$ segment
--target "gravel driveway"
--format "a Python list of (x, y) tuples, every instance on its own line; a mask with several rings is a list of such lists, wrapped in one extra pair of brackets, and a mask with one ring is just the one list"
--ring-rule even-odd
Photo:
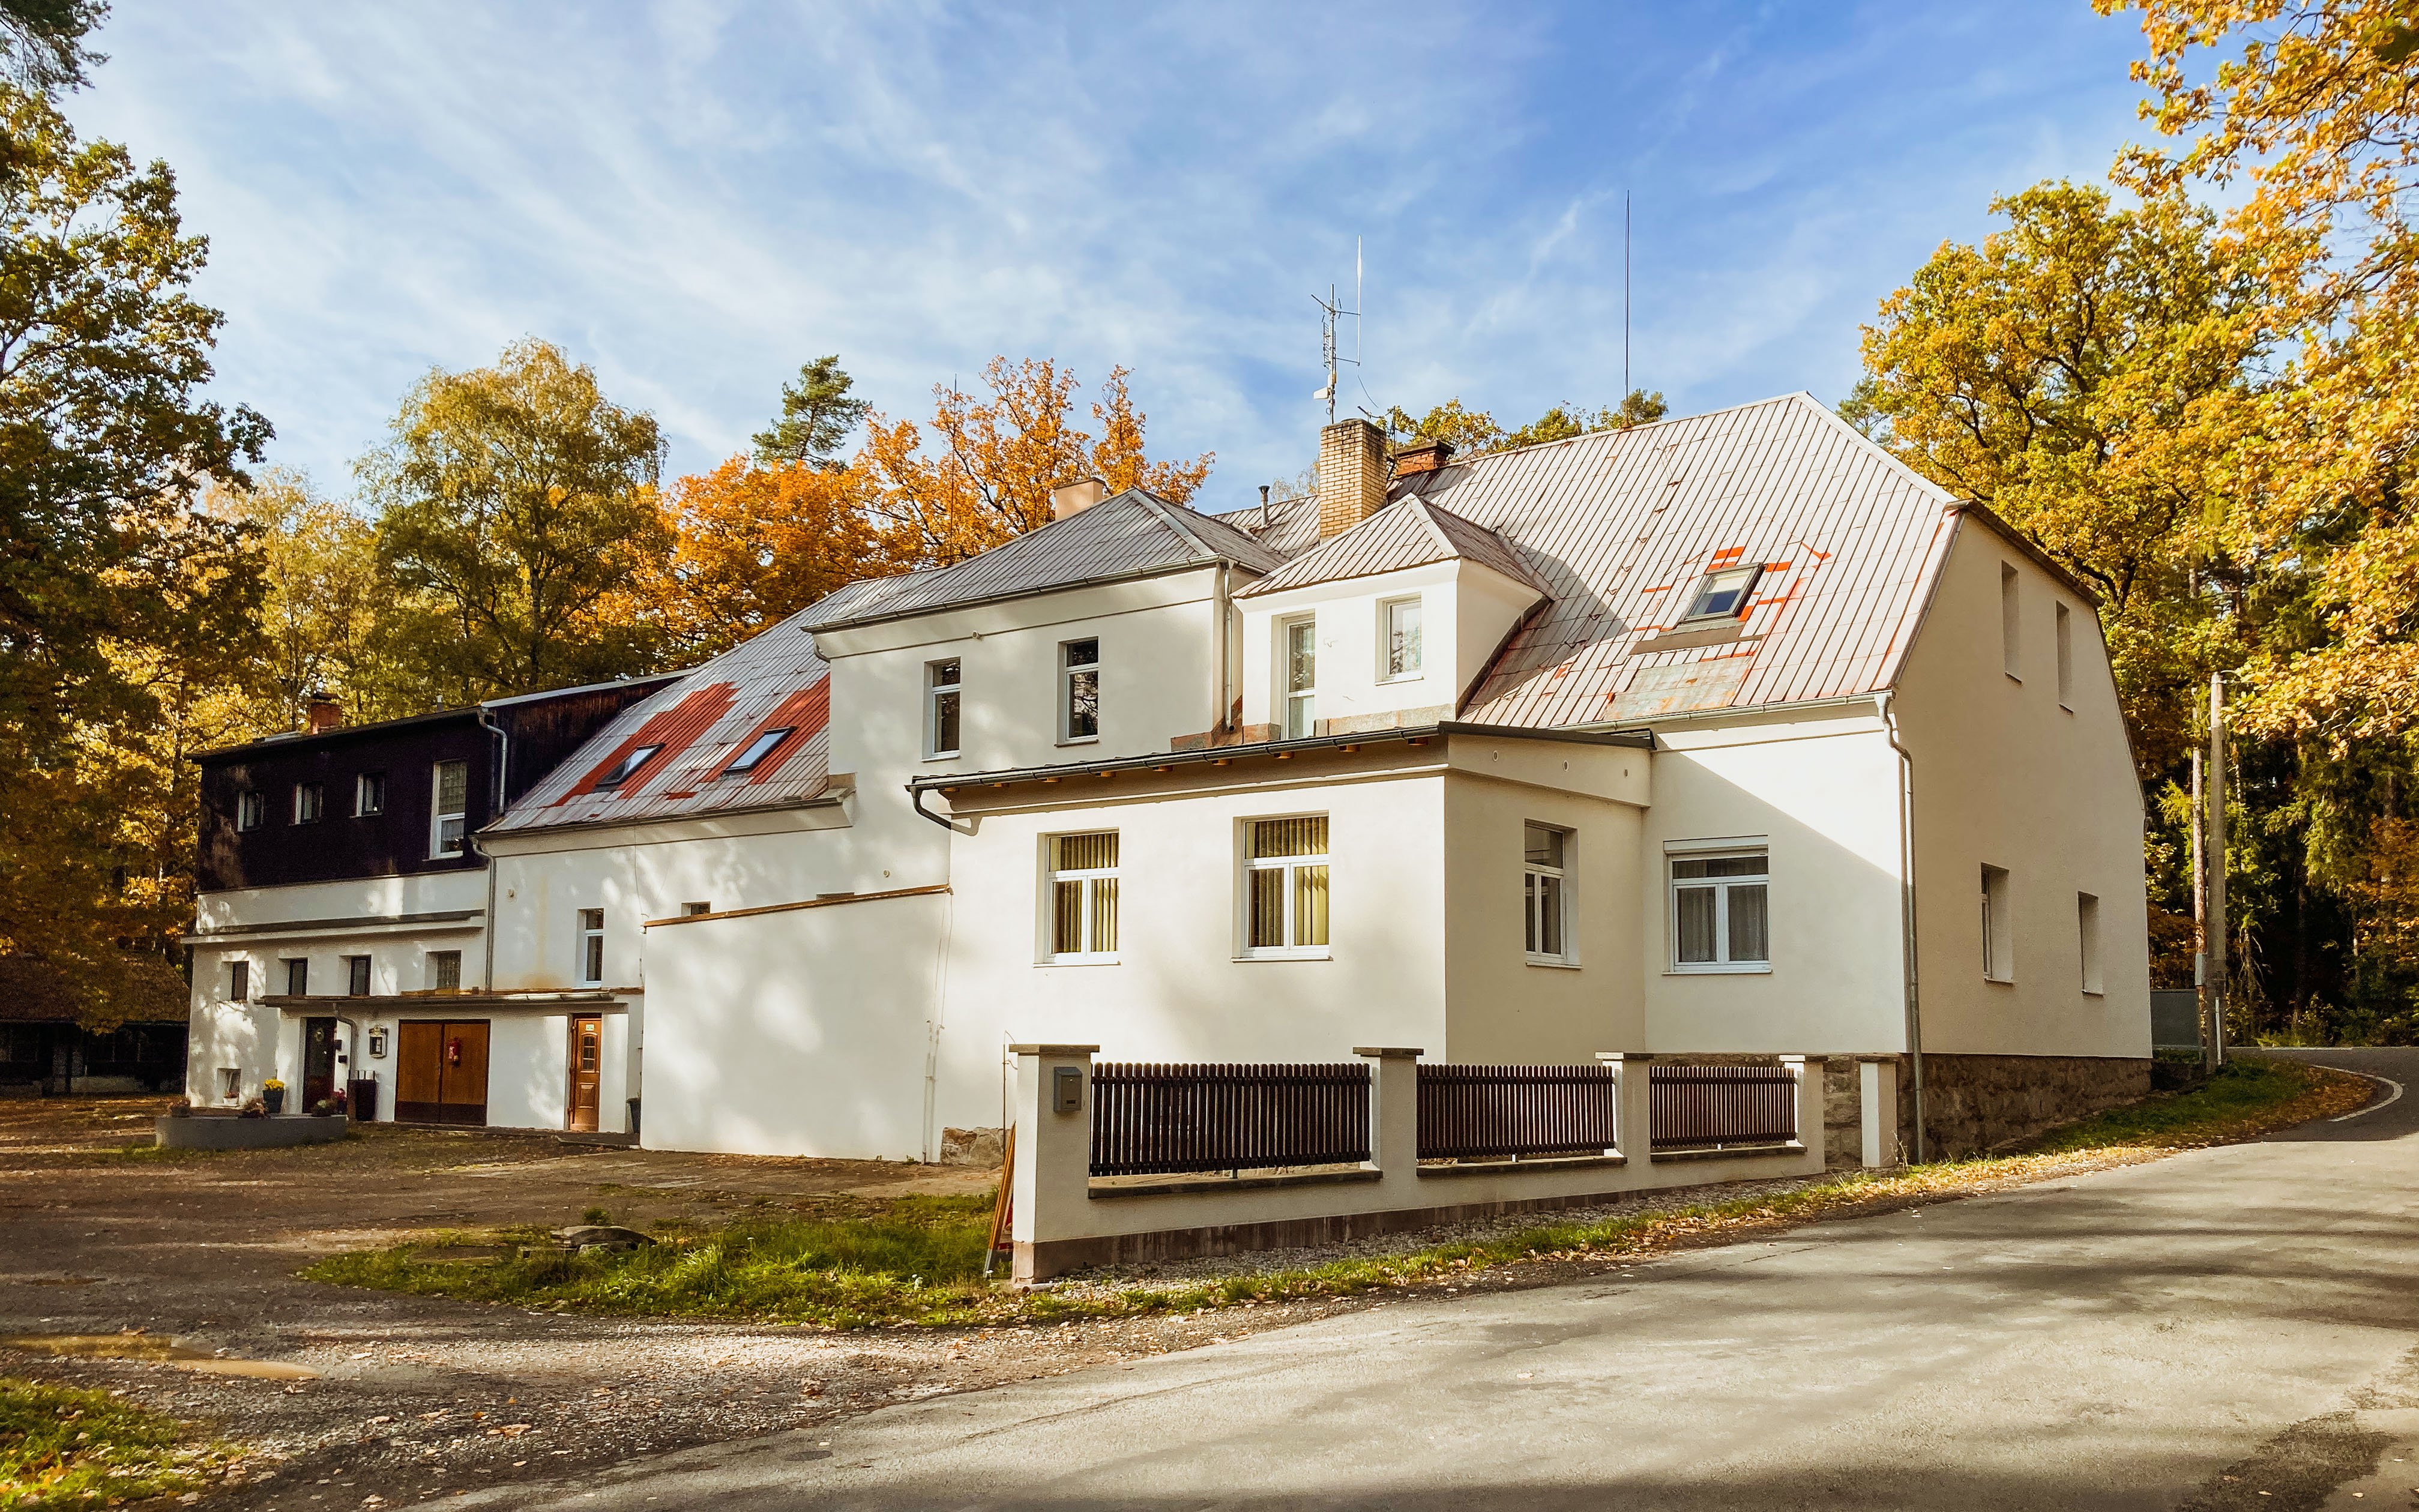
[(1334, 1311), (1339, 1304), (1250, 1308), (1209, 1317), (948, 1332), (885, 1330), (849, 1334), (651, 1319), (599, 1319), (320, 1286), (293, 1274), (318, 1255), (459, 1227), (576, 1222), (592, 1206), (637, 1226), (673, 1216), (712, 1224), (763, 1205), (811, 1211), (843, 1197), (984, 1191), (991, 1172), (907, 1165), (686, 1155), (567, 1143), (548, 1134), (374, 1128), (354, 1141), (290, 1149), (133, 1157), (163, 1099), (0, 1101), (0, 1337), (143, 1334), (133, 1352), (165, 1338), (194, 1353), (306, 1366), (315, 1380), (199, 1374), (187, 1363), (67, 1357), (0, 1346), (0, 1374), (113, 1389), (266, 1452), (242, 1482), (209, 1499), (211, 1506), (312, 1508), (402, 1504), (695, 1445), (814, 1425), (894, 1402), (1137, 1358)]

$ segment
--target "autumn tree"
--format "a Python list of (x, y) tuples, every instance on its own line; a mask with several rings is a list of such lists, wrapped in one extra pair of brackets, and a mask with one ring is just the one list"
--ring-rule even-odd
[(768, 429), (752, 437), (758, 460), (769, 468), (790, 463), (834, 471), (843, 465), (836, 454), (848, 436), (872, 411), (870, 402), (853, 395), (854, 378), (840, 367), (838, 354), (820, 356), (802, 365), (798, 379), (782, 387), (780, 415)]
[(669, 643), (688, 659), (718, 654), (857, 579), (895, 570), (871, 508), (871, 490), (861, 470), (826, 469), (803, 461), (761, 465), (748, 456), (736, 456), (708, 473), (681, 477), (662, 492), (663, 531), (674, 544), (669, 555), (649, 563), (634, 586), (634, 614), (660, 627)]
[(1145, 452), (1145, 417), (1132, 404), (1125, 367), (1114, 367), (1088, 408), (1097, 432), (1079, 427), (1074, 414), (1077, 378), (1054, 363), (1033, 359), (1012, 365), (1002, 356), (986, 366), (983, 396), (938, 385), (930, 432), (911, 421), (868, 417), (868, 438), (855, 461), (900, 559), (914, 565), (946, 565), (970, 557), (1051, 520), (1051, 488), (1070, 477), (1097, 472), (1114, 492), (1139, 486), (1173, 502), (1188, 501), (1209, 474), (1214, 453), (1183, 462), (1149, 460)]
[(670, 544), (651, 493), (658, 478), (662, 445), (654, 417), (609, 402), (591, 370), (545, 342), (530, 338), (508, 347), (495, 366), (460, 373), (432, 371), (404, 400), (385, 446), (359, 464), (366, 495), (376, 507), (379, 560), (398, 588), (435, 606), (413, 638), (428, 681), (455, 703), (649, 670), (655, 655), (644, 626), (599, 617)]
[[(158, 973), (159, 957), (120, 948), (127, 939), (155, 950), (175, 933), (185, 907), (161, 877), (161, 852), (145, 829), (142, 792), (129, 790), (117, 763), (127, 740), (160, 720), (159, 690), (245, 644), (260, 582), (244, 528), (198, 509), (195, 495), (207, 479), (239, 480), (270, 433), (258, 414), (204, 400), (221, 315), (190, 296), (207, 244), (184, 232), (168, 167), (138, 164), (116, 144), (81, 142), (41, 92), (0, 83), (0, 952), (39, 957), (87, 1008), (100, 1012)], [(22, 78), (28, 65), (21, 47), (10, 54)]]
[(22, 90), (48, 97), (86, 84), (88, 69), (106, 60), (91, 51), (85, 39), (108, 14), (105, 0), (0, 0), (0, 69)]
[(1391, 407), (1381, 424), (1396, 444), (1443, 440), (1458, 458), (1547, 443), (1606, 430), (1625, 429), (1663, 419), (1669, 409), (1662, 393), (1635, 389), (1617, 405), (1590, 411), (1567, 402), (1551, 407), (1536, 420), (1506, 431), (1488, 411), (1471, 409), (1456, 396), (1416, 417), (1398, 406)]
[(2213, 216), (2172, 193), (2126, 208), (2097, 186), (2045, 183), (1992, 204), (2006, 224), (1972, 246), (1946, 242), (1863, 330), (1864, 378), (1841, 411), (1910, 466), (1957, 496), (1980, 501), (2021, 530), (2102, 595), (2118, 679), (2149, 770), (2164, 770), (2188, 743), (2192, 691), (2211, 670), (2239, 660), (2235, 627), (2207, 591), (2228, 570), (2220, 547), (2235, 501), (2228, 460), (2252, 419), (2253, 368), (2266, 339), (2260, 288), (2237, 252), (2215, 239)]

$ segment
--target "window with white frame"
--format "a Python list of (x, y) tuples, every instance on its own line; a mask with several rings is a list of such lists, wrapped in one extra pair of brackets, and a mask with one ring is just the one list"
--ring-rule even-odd
[(385, 802), (385, 778), (383, 773), (362, 773), (356, 777), (355, 816), (374, 816), (383, 813)]
[(928, 756), (935, 758), (957, 756), (961, 749), (962, 667), (958, 657), (927, 663), (927, 699), (926, 730)]
[(600, 909), (579, 910), (578, 945), (580, 983), (584, 985), (601, 985), (604, 979), (604, 911)]
[(2021, 623), (2018, 571), (2011, 564), (2002, 563), (2000, 579), (2003, 647), (2003, 670), (2009, 677), (2021, 681), (2019, 648)]
[(1745, 613), (1753, 589), (1764, 571), (1763, 563), (1751, 563), (1710, 571), (1700, 585), (1684, 618), (1691, 621), (1738, 618)]
[(293, 792), (293, 808), (292, 822), (297, 825), (317, 823), (322, 816), (324, 806), (324, 785), (316, 782), (296, 783)]
[(2005, 869), (1985, 865), (1981, 867), (1980, 904), (1983, 977), (1992, 981), (2010, 982), (2014, 981), (2013, 945), (2010, 872)]
[(1768, 852), (1763, 847), (1674, 855), (1669, 858), (1673, 971), (1680, 972), (1763, 971), (1769, 968)]
[(1380, 605), (1382, 657), (1380, 681), (1411, 680), (1419, 677), (1423, 670), (1422, 640), (1422, 601), (1417, 596), (1388, 601)]
[(1317, 655), (1315, 617), (1303, 617), (1283, 622), (1278, 627), (1280, 641), (1280, 673), (1283, 694), (1283, 735), (1287, 739), (1307, 738), (1316, 733), (1317, 713)]
[(2100, 917), (2100, 900), (2096, 895), (2078, 892), (2078, 926), (2082, 992), (2090, 995), (2102, 995), (2103, 991), (2101, 957)]
[(1324, 955), (1329, 946), (1329, 819), (1323, 814), (1247, 821), (1245, 827), (1244, 949), (1249, 956)]
[(229, 1001), (247, 1002), (250, 996), (249, 962), (245, 960), (236, 960), (230, 963), (229, 992)]
[(238, 795), (237, 825), (239, 831), (253, 831), (260, 828), (265, 822), (266, 809), (266, 794), (256, 791), (244, 791)]
[(1569, 964), (1573, 956), (1568, 936), (1570, 907), (1567, 868), (1573, 844), (1569, 830), (1530, 822), (1524, 825), (1523, 895), (1525, 921), (1525, 950), (1530, 961), (1549, 964)]
[(2073, 705), (2072, 682), (2072, 616), (2069, 607), (2062, 603), (2057, 605), (2055, 610), (2057, 681), (2058, 703), (2071, 712)]
[(1071, 741), (1093, 740), (1099, 736), (1101, 706), (1100, 685), (1100, 643), (1097, 638), (1069, 641), (1062, 644), (1061, 739)]
[(431, 856), (436, 857), (461, 856), (464, 852), (468, 804), (467, 792), (467, 763), (457, 761), (434, 763), (432, 773), (433, 801), (431, 827)]
[(457, 950), (430, 951), (428, 958), (430, 987), (438, 991), (458, 991), (461, 986), (461, 952)]
[(1118, 832), (1109, 831), (1053, 837), (1048, 841), (1050, 867), (1050, 959), (1057, 964), (1114, 961), (1118, 947)]

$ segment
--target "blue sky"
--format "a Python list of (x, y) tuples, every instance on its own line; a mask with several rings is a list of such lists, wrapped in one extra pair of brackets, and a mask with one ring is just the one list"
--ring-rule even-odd
[(1317, 291), (1351, 281), (1356, 235), (1366, 246), (1366, 396), (1416, 410), (1456, 394), (1515, 424), (1561, 400), (1609, 403), (1620, 395), (1622, 194), (1635, 196), (1633, 378), (1689, 413), (1800, 388), (1835, 400), (1857, 377), (1857, 326), (1941, 240), (1982, 234), (1990, 197), (2052, 176), (2097, 178), (2141, 125), (2125, 66), (2141, 49), (2131, 19), (2097, 17), (2087, 3), (1420, 6), (580, 5), (319, 4), (122, 0), (99, 42), (113, 58), (68, 110), (79, 126), (177, 169), (190, 226), (212, 239), (202, 293), (226, 312), (218, 391), (263, 410), (279, 429), (271, 457), (340, 492), (408, 385), (431, 366), (477, 366), (523, 333), (549, 338), (595, 367), (609, 395), (657, 414), (677, 471), (698, 471), (746, 446), (801, 360), (833, 350), (884, 411), (929, 414), (932, 383), (974, 377), (994, 353), (1057, 357), (1088, 382), (1126, 363), (1157, 455), (1218, 453), (1208, 504), (1229, 508), (1310, 461), (1320, 421)]

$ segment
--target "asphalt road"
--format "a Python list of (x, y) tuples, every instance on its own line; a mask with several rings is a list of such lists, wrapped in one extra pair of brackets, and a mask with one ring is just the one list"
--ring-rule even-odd
[(606, 1509), (971, 1508), (1788, 1508), (2411, 1507), (2419, 1504), (2419, 1050), (2313, 1053), (2311, 1057), (2409, 1087), (2400, 1100), (2273, 1138), (1910, 1212), (1810, 1227), (1771, 1242), (1697, 1252), (1580, 1285), (1386, 1306), (1138, 1364), (897, 1406), (838, 1426), (670, 1455), (551, 1488), (501, 1489), (468, 1503)]

